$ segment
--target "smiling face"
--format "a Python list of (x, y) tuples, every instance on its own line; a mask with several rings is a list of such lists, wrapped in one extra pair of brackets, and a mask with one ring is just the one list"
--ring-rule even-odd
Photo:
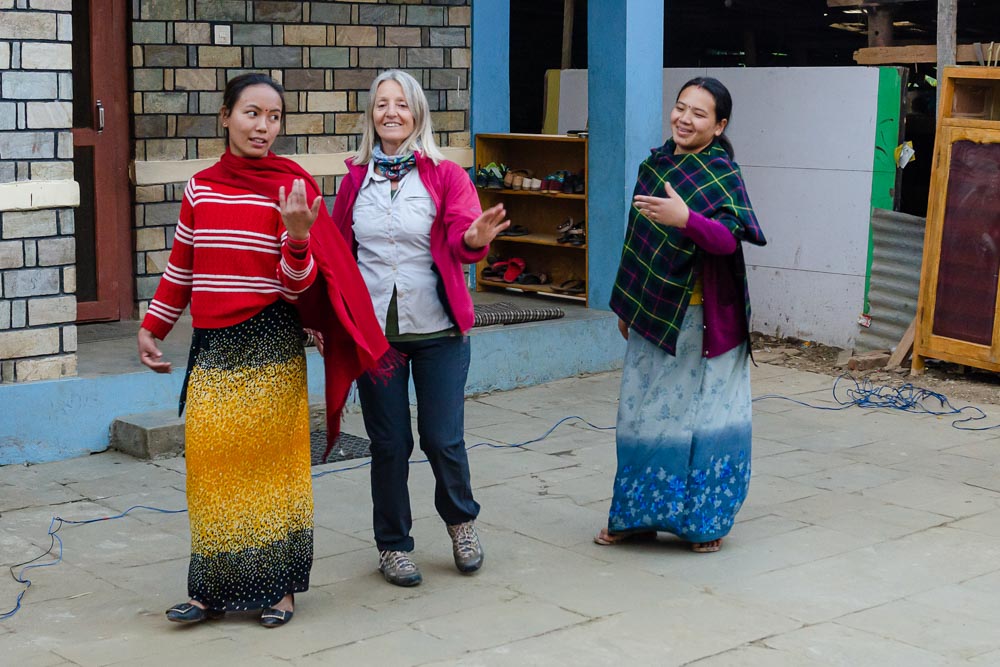
[(268, 152), (280, 129), (283, 110), (282, 99), (278, 92), (266, 84), (250, 85), (242, 91), (232, 108), (224, 107), (220, 113), (224, 127), (228, 129), (229, 147), (234, 155), (246, 158), (255, 158), (264, 157)]
[(399, 83), (393, 80), (385, 80), (377, 87), (372, 114), (372, 120), (375, 131), (381, 142), (382, 151), (387, 155), (395, 155), (399, 147), (414, 131), (415, 123), (412, 111), (406, 99), (402, 88)]
[(717, 120), (715, 99), (706, 89), (695, 86), (690, 86), (682, 90), (670, 114), (670, 124), (672, 137), (676, 145), (676, 153), (696, 153), (710, 145), (714, 139), (722, 134), (729, 119)]

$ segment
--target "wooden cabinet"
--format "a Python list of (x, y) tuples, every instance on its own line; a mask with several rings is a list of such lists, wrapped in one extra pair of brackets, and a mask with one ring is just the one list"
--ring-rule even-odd
[[(543, 294), (587, 302), (587, 195), (586, 191), (587, 139), (573, 136), (520, 134), (478, 134), (476, 138), (476, 171), (490, 163), (503, 164), (509, 169), (530, 170), (534, 178), (542, 180), (548, 175), (561, 170), (582, 177), (582, 192), (554, 193), (523, 189), (477, 187), (483, 210), (500, 202), (504, 204), (512, 225), (524, 227), (527, 233), (519, 236), (499, 236), (491, 245), (490, 257), (506, 261), (516, 258), (525, 261), (525, 272), (538, 276), (544, 274), (549, 282), (542, 284), (507, 283), (500, 278), (483, 276), (483, 270), (490, 265), (486, 259), (476, 266), (476, 291), (504, 289)], [(558, 242), (564, 234), (556, 229), (569, 219), (583, 231), (580, 245)], [(579, 281), (581, 292), (573, 294), (559, 289), (570, 281)]]
[(943, 86), (933, 162), (912, 367), (914, 373), (921, 372), (928, 357), (1000, 372), (1000, 195), (1000, 68), (972, 67), (946, 67), (939, 83)]

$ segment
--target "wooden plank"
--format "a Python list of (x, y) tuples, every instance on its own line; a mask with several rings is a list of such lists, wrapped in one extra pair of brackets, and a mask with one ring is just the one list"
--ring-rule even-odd
[(827, 6), (830, 8), (844, 8), (871, 7), (881, 5), (890, 5), (921, 1), (923, 0), (827, 0)]
[(572, 62), (572, 47), (574, 28), (575, 0), (564, 0), (562, 42), (562, 48), (561, 69), (570, 69)]
[(916, 325), (916, 317), (909, 325), (895, 349), (892, 353), (886, 367), (888, 371), (899, 367), (909, 354), (912, 349), (914, 344)]
[[(860, 65), (878, 65), (928, 63), (934, 63), (938, 61), (936, 45), (907, 45), (909, 46), (869, 47), (859, 49), (854, 52), (854, 61)], [(958, 45), (955, 58), (957, 62), (978, 62), (977, 58), (972, 44)]]

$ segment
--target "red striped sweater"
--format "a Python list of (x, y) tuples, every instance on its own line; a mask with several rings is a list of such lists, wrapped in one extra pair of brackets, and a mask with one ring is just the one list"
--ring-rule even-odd
[(186, 306), (190, 303), (193, 326), (197, 328), (218, 328), (234, 325), (255, 315), (280, 297), (292, 302), (315, 281), (317, 269), (307, 242), (305, 252), (290, 249), (277, 203), (267, 197), (216, 183), (198, 182), (192, 177), (185, 189), (172, 249), (168, 263), (142, 325), (160, 339), (165, 338)]

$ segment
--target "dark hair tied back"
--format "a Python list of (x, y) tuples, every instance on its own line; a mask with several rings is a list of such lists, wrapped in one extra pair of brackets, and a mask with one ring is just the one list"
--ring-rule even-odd
[[(247, 73), (236, 76), (228, 81), (223, 95), (223, 106), (231, 113), (246, 88), (256, 85), (268, 85), (280, 96), (282, 112), (285, 108), (284, 89), (280, 84), (268, 75), (260, 73)], [(228, 138), (228, 130), (225, 133)]]
[[(731, 118), (733, 104), (730, 92), (722, 82), (712, 77), (695, 77), (684, 84), (678, 93), (678, 99), (683, 91), (692, 86), (703, 89), (713, 97), (715, 104), (716, 122), (727, 121)], [(735, 158), (734, 148), (724, 131), (716, 140), (726, 151), (731, 160)]]

